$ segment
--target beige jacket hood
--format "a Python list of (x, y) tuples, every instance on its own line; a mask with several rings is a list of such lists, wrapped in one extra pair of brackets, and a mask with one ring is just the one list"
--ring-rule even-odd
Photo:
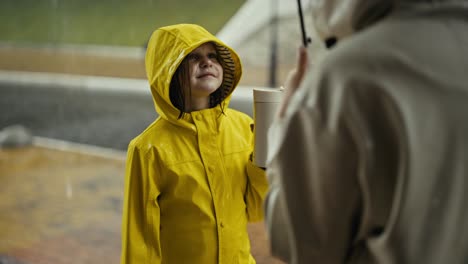
[(311, 0), (310, 5), (312, 13), (313, 25), (319, 37), (323, 40), (333, 37), (340, 39), (347, 37), (355, 32), (367, 27), (386, 16), (390, 13), (398, 10), (406, 12), (410, 10), (415, 11), (446, 9), (458, 9), (462, 6), (467, 6), (468, 2), (464, 0), (437, 0), (433, 1), (429, 0)]

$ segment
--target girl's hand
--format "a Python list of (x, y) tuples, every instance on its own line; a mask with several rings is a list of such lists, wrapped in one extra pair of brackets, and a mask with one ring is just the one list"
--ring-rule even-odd
[(281, 118), (283, 117), (289, 103), (291, 96), (295, 93), (303, 79), (308, 67), (308, 62), (307, 49), (303, 46), (301, 46), (298, 51), (298, 56), (297, 63), (296, 67), (289, 72), (284, 85), (284, 93), (283, 97), (278, 113), (278, 117)]

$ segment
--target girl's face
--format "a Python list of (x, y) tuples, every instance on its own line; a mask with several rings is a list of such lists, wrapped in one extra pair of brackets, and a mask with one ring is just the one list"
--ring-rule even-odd
[(213, 43), (205, 43), (193, 51), (187, 56), (189, 75), (189, 79), (190, 87), (185, 87), (185, 89), (191, 89), (190, 93), (186, 90), (186, 94), (191, 94), (192, 99), (196, 99), (209, 98), (209, 95), (215, 91), (221, 86), (223, 79), (223, 69), (218, 60), (217, 52)]

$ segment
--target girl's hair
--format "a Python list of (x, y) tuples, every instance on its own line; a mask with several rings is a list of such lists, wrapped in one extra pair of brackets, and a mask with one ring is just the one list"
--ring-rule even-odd
[[(171, 80), (169, 94), (170, 92), (170, 99), (172, 104), (180, 111), (178, 119), (182, 118), (187, 112), (187, 107), (185, 104), (185, 97), (191, 98), (191, 89), (188, 89), (190, 94), (186, 95), (183, 88), (190, 85), (190, 80), (188, 62), (185, 58), (177, 69), (173, 76)], [(224, 107), (221, 103), (225, 98), (227, 93), (223, 91), (225, 87), (224, 73), (223, 76), (223, 82), (220, 87), (210, 94), (209, 107), (211, 108), (215, 107), (219, 105), (223, 114), (224, 112)], [(225, 72), (225, 67), (224, 62), (220, 56), (217, 51), (217, 59), (221, 66)]]

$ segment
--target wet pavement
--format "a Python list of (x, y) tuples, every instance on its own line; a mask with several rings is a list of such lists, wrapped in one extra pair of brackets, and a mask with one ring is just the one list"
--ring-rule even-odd
[(67, 89), (63, 87), (40, 87), (6, 84), (0, 84), (0, 129), (12, 125), (22, 125), (31, 130), (34, 135), (117, 149), (126, 150), (129, 141), (139, 133), (157, 117), (151, 97), (125, 94), (114, 94), (107, 92), (97, 92), (90, 93), (81, 89)]
[(0, 222), (0, 263), (48, 264), (83, 263), (119, 263), (121, 209), (124, 163), (124, 158), (108, 158), (69, 151), (57, 150), (40, 147), (25, 147), (21, 148), (0, 150), (0, 209), (1, 213)]

